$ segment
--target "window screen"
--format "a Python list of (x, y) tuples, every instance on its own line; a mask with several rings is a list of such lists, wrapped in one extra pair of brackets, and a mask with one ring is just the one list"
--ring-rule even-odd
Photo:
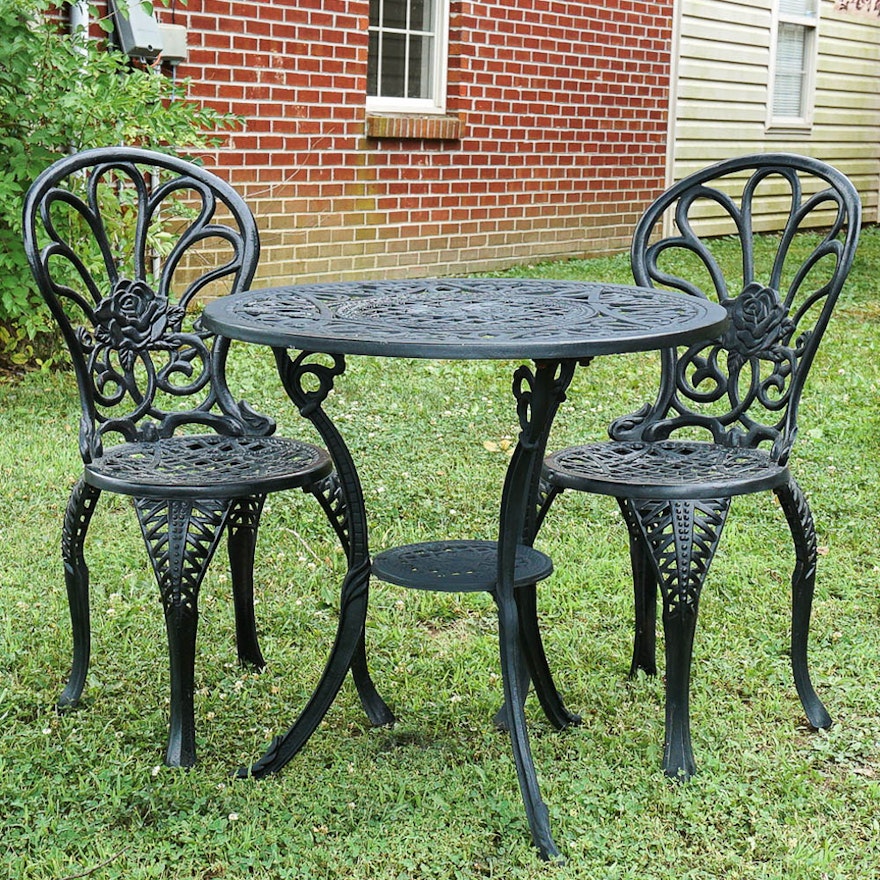
[(368, 67), (367, 94), (373, 104), (377, 102), (417, 102), (422, 105), (434, 105), (439, 109), (443, 103), (441, 89), (445, 71), (445, 11), (449, 0), (370, 0)]

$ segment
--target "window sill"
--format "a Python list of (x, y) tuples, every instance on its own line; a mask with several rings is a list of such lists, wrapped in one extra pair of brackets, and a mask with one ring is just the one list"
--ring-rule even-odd
[(770, 124), (765, 127), (765, 134), (769, 136), (788, 136), (809, 135), (812, 131), (812, 124), (808, 122), (778, 122)]
[(459, 140), (462, 136), (463, 122), (458, 115), (409, 114), (405, 115), (368, 113), (366, 117), (366, 136), (372, 138), (384, 138), (430, 140)]

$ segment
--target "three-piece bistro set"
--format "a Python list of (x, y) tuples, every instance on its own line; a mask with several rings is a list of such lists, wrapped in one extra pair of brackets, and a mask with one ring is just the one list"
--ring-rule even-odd
[[(260, 251), (256, 222), (240, 195), (211, 172), (169, 155), (122, 147), (87, 151), (58, 161), (34, 182), (24, 208), (26, 249), (33, 273), (70, 349), (83, 411), (79, 440), (84, 469), (71, 494), (63, 525), (63, 561), (73, 629), (73, 666), (58, 706), (73, 707), (83, 693), (90, 653), (88, 571), (82, 546), (102, 491), (132, 496), (164, 607), (170, 654), (171, 708), (166, 763), (186, 767), (195, 761), (194, 670), (199, 588), (205, 571), (224, 536), (231, 566), (239, 659), (263, 667), (255, 623), (253, 565), (262, 506), (269, 492), (302, 488), (318, 499), (347, 556), (336, 635), (311, 698), (266, 752), (239, 775), (263, 776), (279, 770), (301, 750), (325, 716), (350, 670), (369, 721), (389, 725), (395, 719), (370, 676), (365, 635), (370, 577), (417, 590), (488, 591), (496, 601), (504, 704), (497, 721), (508, 731), (532, 840), (543, 858), (558, 858), (531, 753), (523, 702), (532, 686), (550, 723), (562, 729), (578, 722), (555, 686), (539, 628), (536, 585), (550, 575), (555, 562), (534, 546), (545, 516), (559, 492), (575, 490), (613, 496), (619, 502), (630, 546), (635, 614), (633, 669), (655, 674), (656, 605), (660, 601), (665, 638), (666, 722), (663, 768), (668, 776), (688, 778), (695, 770), (688, 711), (691, 658), (700, 593), (734, 496), (772, 489), (786, 515), (797, 558), (792, 580), (791, 660), (796, 688), (810, 725), (822, 729), (832, 722), (809, 680), (807, 642), (817, 555), (815, 529), (804, 494), (789, 468), (802, 385), (853, 260), (860, 226), (859, 196), (847, 177), (820, 161), (788, 154), (749, 156), (716, 164), (673, 185), (650, 206), (636, 226), (631, 248), (634, 285), (510, 278), (431, 278), (252, 287)], [(361, 357), (440, 359), (450, 374), (465, 360), (514, 361), (513, 401), (521, 432), (499, 493), (498, 540), (449, 540), (427, 534), (424, 542), (371, 553), (358, 464), (324, 404)], [(597, 356), (660, 351), (661, 384), (645, 391), (645, 407), (615, 419), (605, 437), (547, 454), (553, 421), (575, 372)], [(253, 410), (226, 385), (225, 365), (231, 339), (273, 349), (281, 384), (295, 409), (317, 429), (322, 446), (276, 435), (274, 419)], [(775, 215), (773, 254), (761, 264), (753, 248), (769, 198)], [(719, 227), (741, 247), (738, 266), (722, 266), (712, 252)], [(173, 244), (156, 248), (158, 226), (171, 230)]]

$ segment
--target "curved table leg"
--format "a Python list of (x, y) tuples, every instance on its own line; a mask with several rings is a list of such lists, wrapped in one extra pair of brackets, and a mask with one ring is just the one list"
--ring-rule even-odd
[[(516, 589), (515, 596), (519, 612), (520, 642), (526, 661), (521, 672), (520, 691), (523, 699), (527, 698), (530, 681), (535, 683), (535, 693), (549, 722), (559, 730), (581, 723), (581, 716), (567, 709), (553, 679), (538, 622), (538, 606), (537, 585), (530, 584)], [(554, 500), (563, 490), (544, 481), (542, 464), (542, 475), (532, 486), (535, 497), (529, 501), (523, 543), (532, 546)], [(507, 709), (502, 705), (493, 720), (500, 729), (507, 730)], [(549, 430), (549, 424), (542, 440), (541, 453), (542, 462), (545, 453)], [(565, 397), (563, 392), (556, 404), (556, 409)]]
[[(303, 351), (293, 359), (286, 349), (274, 349), (276, 363), (287, 394), (303, 416), (312, 422), (332, 457), (336, 470), (324, 483), (324, 493), (311, 489), (324, 509), (348, 559), (348, 573), (342, 588), (340, 615), (339, 637), (348, 632), (349, 622), (345, 619), (348, 614), (355, 615), (360, 619), (360, 631), (348, 664), (364, 710), (373, 726), (393, 725), (395, 716), (376, 689), (368, 670), (365, 637), (370, 563), (365, 505), (361, 486), (354, 461), (340, 433), (320, 407), (333, 385), (334, 379), (345, 371), (344, 356), (318, 356), (314, 363), (309, 360), (316, 355)], [(363, 577), (363, 608), (354, 599)], [(348, 651), (347, 642), (338, 649)], [(335, 643), (331, 661), (338, 647)]]
[(535, 687), (535, 693), (548, 720), (559, 730), (581, 723), (581, 717), (567, 708), (555, 685), (547, 658), (544, 650), (538, 622), (537, 609), (537, 588), (533, 585), (516, 589), (515, 598), (518, 606), (520, 643), (525, 656), (527, 669)]
[(297, 719), (284, 734), (275, 738), (261, 758), (248, 767), (239, 768), (236, 775), (240, 778), (250, 777), (261, 778), (281, 770), (302, 748), (318, 726), (333, 702), (349, 670), (363, 631), (363, 623), (366, 617), (368, 588), (370, 568), (369, 560), (365, 560), (356, 568), (349, 568), (342, 590), (340, 614), (336, 638), (328, 660), (319, 682), (307, 704)]
[(370, 675), (367, 663), (365, 632), (363, 627), (351, 663), (351, 672), (362, 706), (372, 725), (377, 727), (393, 725), (397, 719), (377, 690)]
[[(348, 555), (348, 570), (341, 589), (340, 608), (336, 637), (322, 675), (311, 697), (298, 717), (283, 735), (275, 738), (263, 756), (251, 766), (240, 768), (236, 775), (261, 777), (278, 771), (295, 756), (308, 740), (330, 707), (350, 669), (355, 677), (362, 702), (371, 720), (381, 724), (393, 723), (394, 716), (375, 689), (367, 671), (364, 633), (368, 603), (370, 567), (365, 506), (359, 479), (352, 456), (336, 427), (323, 411), (321, 405), (332, 387), (335, 377), (344, 372), (345, 362), (343, 356), (332, 356), (330, 365), (317, 359), (310, 363), (312, 353), (302, 352), (293, 359), (286, 349), (274, 349), (277, 367), (286, 392), (303, 416), (312, 422), (330, 453), (335, 464), (338, 496), (324, 496), (322, 503)], [(311, 490), (321, 501), (322, 495), (313, 486)]]
[[(339, 539), (347, 558), (351, 559), (350, 520), (347, 503), (338, 471), (335, 471), (318, 483), (306, 488), (318, 501), (327, 516)], [(366, 654), (365, 635), (362, 633), (351, 662), (351, 671), (363, 708), (373, 726), (383, 726), (393, 724), (395, 717), (376, 689), (369, 672)], [(366, 545), (360, 556), (367, 558)], [(345, 459), (346, 454), (340, 456), (340, 460)]]
[(520, 668), (523, 658), (519, 649), (518, 618), (515, 601), (512, 596), (505, 597), (500, 589), (497, 595), (500, 653), (507, 719), (507, 728), (510, 735), (519, 784), (533, 843), (539, 850), (541, 857), (546, 860), (559, 858), (561, 855), (553, 840), (549, 825), (549, 813), (541, 797), (537, 776), (531, 752), (523, 707), (523, 695), (520, 689), (521, 675)]
[[(582, 723), (581, 717), (567, 709), (555, 685), (543, 645), (537, 614), (537, 590), (535, 584), (516, 591), (519, 613), (521, 642), (538, 699), (548, 720), (559, 730)], [(530, 497), (524, 542), (532, 545), (555, 498), (563, 491), (559, 488), (549, 485), (543, 476), (543, 464), (550, 427), (548, 422), (542, 436), (540, 450), (540, 475), (533, 487), (535, 492), (534, 499)], [(564, 398), (564, 388), (556, 388), (554, 393), (557, 398), (553, 406), (553, 416)], [(567, 388), (569, 379), (563, 379), (564, 384)]]
[(537, 496), (544, 451), (552, 422), (574, 372), (575, 363), (567, 362), (538, 362), (534, 373), (524, 366), (515, 372), (513, 387), (521, 429), (519, 440), (507, 472), (501, 501), (496, 602), (498, 607), (500, 652), (507, 721), (521, 791), (533, 842), (544, 859), (560, 859), (561, 855), (553, 840), (549, 825), (549, 814), (541, 797), (525, 721), (522, 685), (525, 675), (520, 628), (519, 606), (514, 594), (514, 571), (516, 547), (522, 537), (535, 527), (529, 518), (529, 506)]
[[(515, 589), (515, 599), (518, 605), (520, 646), (525, 662), (521, 664), (519, 689), (522, 700), (526, 699), (530, 683), (534, 682), (535, 693), (547, 718), (557, 729), (562, 730), (581, 723), (581, 717), (567, 708), (555, 685), (543, 645), (537, 613), (537, 587), (533, 584)], [(506, 708), (503, 704), (493, 718), (494, 724), (501, 730), (508, 730), (508, 719)]]
[[(537, 588), (535, 583), (515, 589), (515, 596), (518, 606), (521, 647), (526, 661), (521, 670), (523, 677), (520, 683), (521, 696), (525, 699), (530, 682), (534, 682), (536, 695), (548, 720), (559, 730), (582, 723), (580, 716), (567, 709), (555, 685), (543, 645), (537, 613)], [(539, 482), (537, 502), (533, 509), (530, 501), (529, 512), (535, 511), (534, 523), (528, 517), (523, 541), (531, 546), (554, 499), (562, 490), (548, 485), (542, 478)], [(502, 705), (493, 719), (496, 726), (503, 730), (507, 729), (506, 707)]]

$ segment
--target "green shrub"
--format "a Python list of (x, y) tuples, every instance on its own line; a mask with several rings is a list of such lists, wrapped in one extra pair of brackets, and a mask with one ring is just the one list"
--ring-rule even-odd
[(4, 160), (0, 168), (0, 362), (21, 364), (51, 356), (54, 345), (47, 312), (33, 284), (23, 251), (21, 213), (23, 198), (30, 183), (50, 163), (64, 154), (92, 147), (120, 144), (136, 144), (160, 149), (205, 148), (217, 143), (216, 133), (234, 124), (236, 120), (184, 99), (186, 82), (175, 84), (156, 70), (134, 65), (127, 56), (102, 42), (66, 32), (64, 23), (49, 15), (53, 5), (47, 0), (0, 0), (0, 146)]

